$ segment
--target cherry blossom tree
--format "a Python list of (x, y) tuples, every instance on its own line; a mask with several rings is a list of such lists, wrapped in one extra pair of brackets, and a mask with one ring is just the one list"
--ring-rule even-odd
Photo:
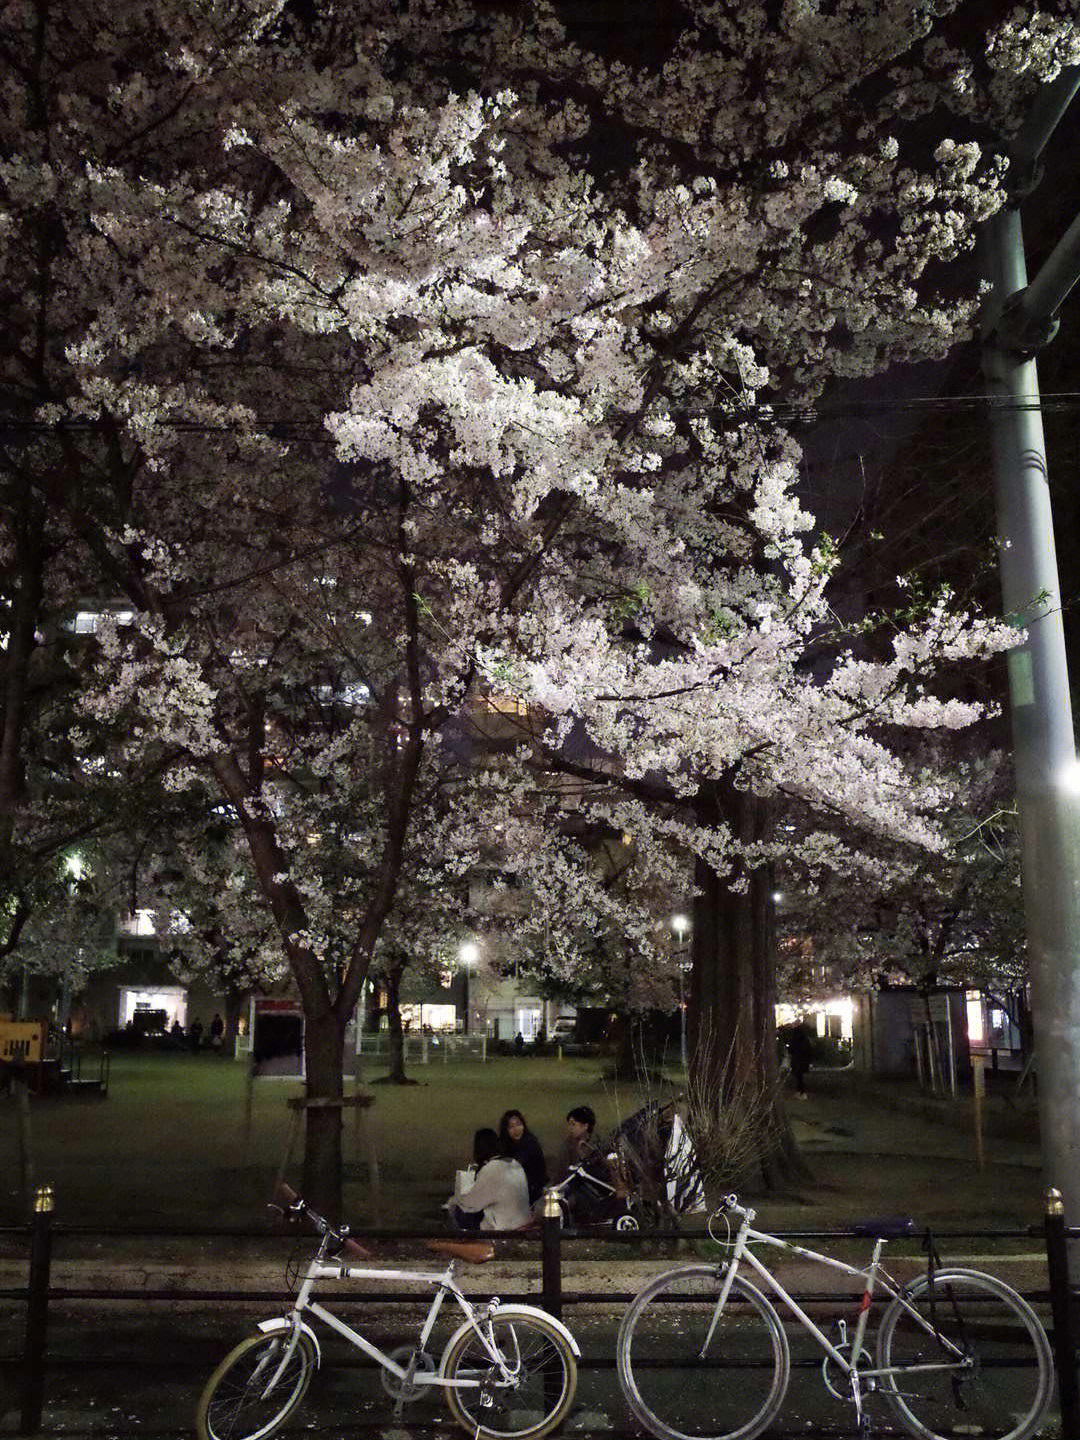
[[(23, 412), (57, 449), (83, 443), (107, 476), (103, 513), (60, 495), (77, 545), (134, 608), (134, 625), (102, 627), (87, 722), (127, 724), (126, 762), (169, 766), (173, 786), (210, 786), (233, 815), (251, 879), (306, 1008), (309, 1098), (305, 1186), (333, 1210), (338, 1202), (342, 1036), (413, 857), (438, 853), (453, 826), (482, 824), (476, 802), (447, 817), (421, 802), (441, 771), (468, 760), (453, 749), (484, 691), (533, 709), (534, 733), (500, 775), (476, 774), (487, 815), (503, 787), (507, 853), (589, 918), (614, 904), (561, 843), (536, 847), (539, 774), (582, 771), (591, 823), (629, 834), (651, 875), (681, 849), (696, 867), (693, 995), (697, 1027), (739, 1037), (739, 1070), (767, 1067), (772, 1045), (769, 868), (791, 843), (769, 825), (776, 798), (934, 848), (948, 785), (909, 773), (886, 731), (968, 724), (978, 707), (934, 697), (924, 678), (941, 659), (979, 658), (1009, 642), (1004, 631), (939, 599), (876, 660), (839, 645), (819, 668), (808, 659), (831, 624), (826, 586), (835, 561), (796, 499), (800, 451), (767, 407), (777, 398), (812, 399), (827, 379), (944, 352), (971, 322), (976, 296), (948, 293), (948, 268), (1003, 197), (1004, 164), (994, 145), (1038, 86), (1078, 54), (1067, 12), (855, 3), (829, 14), (809, 6), (697, 5), (672, 27), (668, 52), (631, 64), (573, 36), (552, 4), (364, 3), (309, 21), (285, 5), (190, 3), (105, 35), (106, 60), (71, 77), (29, 25), (19, 55), (29, 120), (5, 167), (5, 237), (63, 236), (55, 260), (16, 246), (35, 283), (63, 274), (65, 287), (27, 316), (49, 384), (27, 389)], [(823, 864), (855, 847), (811, 826), (796, 839), (803, 859)], [(350, 866), (326, 872), (311, 862), (331, 833), (354, 852)], [(347, 923), (348, 941), (332, 951), (329, 918)]]

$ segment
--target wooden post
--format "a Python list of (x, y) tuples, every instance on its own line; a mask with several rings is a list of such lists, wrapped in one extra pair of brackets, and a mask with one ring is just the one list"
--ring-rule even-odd
[(975, 1136), (975, 1145), (977, 1166), (981, 1171), (985, 1166), (985, 1157), (983, 1135), (983, 1103), (985, 1095), (985, 1055), (972, 1055), (973, 1077), (973, 1113)]
[(253, 1053), (249, 1057), (246, 1069), (243, 1111), (242, 1156), (245, 1167), (250, 1162), (250, 1154), (253, 1111), (253, 1100), (255, 1084), (255, 1059)]

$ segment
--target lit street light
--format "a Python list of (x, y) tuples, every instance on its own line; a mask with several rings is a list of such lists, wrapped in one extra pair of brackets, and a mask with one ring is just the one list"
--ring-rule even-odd
[(469, 987), (470, 969), (478, 961), (480, 952), (477, 944), (472, 940), (463, 942), (459, 949), (459, 961), (462, 967), (463, 977), (463, 1008), (464, 1012), (463, 1027), (463, 1034), (469, 1033)]
[(685, 1073), (687, 1069), (686, 1007), (684, 997), (683, 974), (685, 966), (682, 953), (685, 940), (690, 928), (690, 921), (686, 915), (679, 913), (672, 917), (671, 925), (675, 935), (679, 953), (677, 966), (678, 980), (678, 993), (680, 1017), (680, 1049), (681, 1063)]

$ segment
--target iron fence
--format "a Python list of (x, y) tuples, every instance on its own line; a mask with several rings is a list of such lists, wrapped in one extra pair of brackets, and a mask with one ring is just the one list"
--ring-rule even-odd
[[(51, 1187), (38, 1189), (31, 1223), (4, 1232), (23, 1248), (28, 1261), (26, 1285), (0, 1291), (0, 1304), (24, 1309), (20, 1351), (0, 1358), (20, 1378), (19, 1435), (41, 1435), (49, 1377), (73, 1361), (49, 1353), (49, 1313), (58, 1306), (85, 1303), (100, 1308), (111, 1302), (179, 1302), (217, 1306), (227, 1303), (280, 1302), (282, 1291), (227, 1288), (146, 1288), (59, 1286), (51, 1273), (54, 1241), (58, 1236), (195, 1241), (232, 1235), (246, 1240), (268, 1238), (249, 1231), (193, 1230), (116, 1230), (55, 1225)], [(1080, 1292), (1070, 1277), (1069, 1241), (1080, 1239), (1080, 1227), (1067, 1227), (1060, 1194), (1050, 1190), (1043, 1225), (1019, 1229), (934, 1231), (933, 1241), (1039, 1239), (1045, 1247), (1048, 1286), (1024, 1291), (1027, 1300), (1049, 1306), (1056, 1367), (1063, 1440), (1080, 1440), (1080, 1396), (1077, 1373), (1075, 1304)], [(500, 1292), (504, 1300), (537, 1300), (550, 1313), (561, 1318), (566, 1307), (593, 1305), (625, 1306), (633, 1292), (564, 1288), (564, 1262), (568, 1246), (597, 1242), (597, 1230), (568, 1230), (552, 1215), (526, 1237), (519, 1232), (496, 1237), (506, 1240), (534, 1266), (539, 1288), (520, 1293)], [(647, 1244), (654, 1252), (665, 1242), (689, 1245), (708, 1240), (708, 1231), (682, 1228), (634, 1233), (605, 1233), (603, 1243), (633, 1251)], [(335, 1304), (415, 1304), (415, 1291), (352, 1292), (336, 1297)], [(370, 1242), (446, 1238), (445, 1231), (382, 1229), (354, 1232), (359, 1239)], [(790, 1241), (866, 1239), (866, 1225), (848, 1229), (777, 1232)], [(836, 1302), (837, 1293), (802, 1290), (791, 1292), (801, 1304)], [(601, 1370), (613, 1368), (614, 1357), (589, 1357), (583, 1368)], [(99, 1352), (92, 1363), (99, 1368), (109, 1363)], [(351, 1433), (351, 1427), (335, 1427), (335, 1434)]]

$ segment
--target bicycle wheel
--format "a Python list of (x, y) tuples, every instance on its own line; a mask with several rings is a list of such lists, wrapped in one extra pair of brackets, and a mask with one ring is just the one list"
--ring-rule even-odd
[(932, 1288), (925, 1274), (911, 1282), (883, 1315), (878, 1338), (878, 1367), (924, 1367), (882, 1377), (882, 1391), (904, 1426), (922, 1440), (959, 1436), (1003, 1440), (1023, 1440), (1037, 1432), (1051, 1399), (1053, 1366), (1049, 1341), (1035, 1312), (1019, 1294), (992, 1276), (964, 1270), (937, 1271)]
[(725, 1271), (721, 1268), (703, 1264), (683, 1267), (660, 1275), (638, 1294), (622, 1319), (617, 1342), (617, 1372), (625, 1399), (636, 1420), (662, 1440), (751, 1440), (765, 1429), (782, 1405), (790, 1373), (789, 1347), (780, 1319), (768, 1298), (741, 1277), (734, 1278), (723, 1313), (716, 1313)]
[(274, 1434), (284, 1425), (303, 1399), (315, 1366), (314, 1348), (306, 1335), (301, 1333), (292, 1354), (270, 1393), (265, 1392), (287, 1349), (291, 1336), (290, 1330), (248, 1337), (230, 1352), (212, 1374), (199, 1400), (196, 1417), (199, 1440), (261, 1440)]
[(462, 1387), (448, 1386), (446, 1392), (449, 1407), (456, 1420), (474, 1436), (494, 1440), (512, 1436), (519, 1440), (537, 1440), (557, 1427), (569, 1412), (577, 1387), (577, 1362), (564, 1334), (542, 1315), (504, 1305), (490, 1321), (482, 1321), (479, 1330), (500, 1356), (501, 1365), (496, 1362), (478, 1334), (472, 1329), (462, 1330), (448, 1345), (439, 1372), (447, 1380), (475, 1382)]

